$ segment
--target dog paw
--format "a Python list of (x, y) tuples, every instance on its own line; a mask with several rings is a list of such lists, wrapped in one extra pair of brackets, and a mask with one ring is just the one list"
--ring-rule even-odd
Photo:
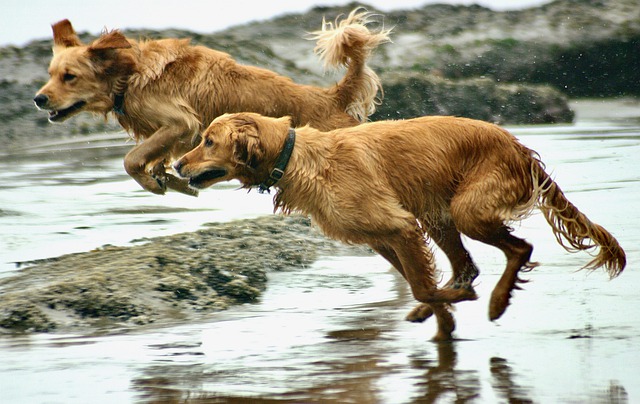
[(473, 286), (470, 282), (466, 282), (461, 284), (454, 284), (449, 290), (456, 292), (454, 296), (455, 296), (456, 301), (477, 300), (478, 296)]
[(159, 195), (164, 195), (166, 190), (163, 182), (157, 180), (150, 176), (144, 175), (139, 175), (137, 176), (133, 176), (134, 180), (144, 189), (149, 192)]
[(423, 298), (419, 298), (415, 296), (417, 300), (427, 304), (434, 303), (452, 303), (450, 304), (466, 301), (477, 300), (478, 296), (472, 286), (457, 289), (449, 288), (439, 289), (431, 292)]
[(506, 293), (494, 291), (491, 296), (489, 306), (489, 317), (490, 321), (494, 321), (498, 319), (503, 315), (507, 308), (509, 304), (511, 293), (507, 292)]
[(478, 296), (475, 290), (471, 284), (466, 284), (465, 286), (460, 289), (463, 292), (461, 296), (461, 300), (459, 301), (472, 300), (477, 300)]
[(479, 271), (475, 265), (471, 263), (465, 266), (462, 272), (454, 275), (454, 277), (447, 282), (447, 286), (455, 288), (462, 288), (470, 286), (473, 282), (479, 275)]
[(453, 289), (465, 289), (467, 290), (475, 293), (475, 291), (471, 281), (465, 281), (463, 282), (452, 282), (446, 287)]
[(155, 177), (153, 177), (153, 178), (158, 186), (158, 190), (161, 192), (157, 192), (151, 191), (155, 193), (165, 194), (167, 189), (166, 183), (163, 179)]
[(150, 186), (144, 188), (153, 193), (163, 195), (166, 193), (167, 187), (167, 177), (164, 165), (165, 164), (161, 162), (156, 164), (147, 171), (149, 178), (148, 183)]
[(448, 331), (438, 329), (437, 333), (432, 337), (432, 341), (435, 342), (446, 342), (451, 341), (453, 340), (453, 336), (452, 332), (446, 332)]
[[(516, 276), (510, 279), (510, 282), (506, 282), (500, 281), (492, 293), (489, 306), (489, 319), (492, 321), (496, 320), (503, 315), (510, 303), (510, 300), (513, 296), (513, 290), (522, 290), (521, 284), (529, 282), (529, 280), (520, 278), (516, 273)], [(536, 262), (527, 262), (520, 268), (520, 272), (528, 272), (540, 265)]]
[(413, 309), (409, 312), (405, 318), (406, 321), (417, 323), (423, 322), (434, 314), (432, 307), (429, 305), (424, 303), (420, 303)]
[(455, 321), (452, 315), (448, 306), (443, 306), (442, 308), (437, 310), (436, 315), (438, 326), (437, 332), (431, 340), (437, 342), (447, 341), (451, 341), (453, 338), (453, 333), (455, 329)]

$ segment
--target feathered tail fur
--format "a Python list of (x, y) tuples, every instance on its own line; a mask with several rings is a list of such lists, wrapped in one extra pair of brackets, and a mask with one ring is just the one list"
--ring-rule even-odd
[[(360, 122), (364, 122), (368, 116), (375, 112), (376, 104), (379, 104), (383, 94), (380, 80), (376, 73), (368, 67), (366, 63), (372, 52), (378, 45), (390, 41), (389, 35), (391, 30), (381, 29), (377, 32), (371, 32), (367, 26), (372, 22), (372, 14), (359, 7), (342, 20), (338, 17), (334, 23), (323, 20), (322, 29), (311, 33), (310, 38), (317, 41), (315, 52), (324, 62), (325, 68), (347, 67), (347, 73), (337, 86), (336, 90), (346, 111)], [(380, 98), (375, 98), (380, 91)]]
[(534, 183), (538, 183), (538, 201), (537, 205), (550, 225), (559, 244), (568, 252), (597, 250), (597, 255), (583, 268), (590, 269), (605, 268), (611, 278), (618, 276), (626, 266), (626, 254), (615, 238), (605, 229), (601, 226), (592, 222), (567, 199), (558, 185), (549, 177), (540, 161), (536, 160), (533, 166)]

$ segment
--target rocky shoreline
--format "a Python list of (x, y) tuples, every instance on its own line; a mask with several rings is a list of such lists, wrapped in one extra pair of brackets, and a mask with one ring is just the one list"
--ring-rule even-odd
[(16, 275), (0, 280), (0, 332), (7, 333), (54, 332), (79, 332), (83, 333), (112, 332), (151, 324), (158, 325), (194, 321), (227, 308), (231, 305), (255, 302), (265, 289), (269, 272), (290, 271), (312, 264), (320, 256), (351, 255), (369, 255), (371, 251), (363, 247), (346, 245), (326, 238), (303, 217), (271, 215), (255, 219), (207, 224), (199, 231), (155, 238), (131, 241), (133, 245), (124, 247), (106, 246), (87, 252), (64, 255), (54, 258), (23, 263)]
[[(417, 9), (380, 12), (376, 20), (386, 27), (393, 27), (392, 41), (376, 51), (370, 65), (382, 78), (385, 96), (378, 113), (372, 119), (409, 118), (421, 114), (452, 114), (510, 124), (531, 124), (572, 121), (573, 115), (568, 106), (568, 97), (612, 97), (640, 95), (640, 70), (632, 68), (640, 62), (640, 16), (635, 0), (605, 0), (594, 2), (558, 0), (539, 7), (515, 11), (500, 12), (479, 6), (427, 5)], [(126, 35), (136, 38), (180, 37), (230, 54), (241, 63), (265, 67), (287, 76), (300, 83), (327, 86), (340, 79), (343, 73), (325, 74), (313, 51), (314, 43), (304, 39), (306, 33), (318, 29), (324, 16), (330, 21), (360, 5), (375, 13), (379, 12), (365, 3), (353, 3), (343, 6), (314, 8), (305, 13), (286, 15), (262, 22), (255, 22), (208, 34), (179, 30), (150, 31), (146, 30), (124, 31)], [(115, 121), (82, 114), (61, 125), (49, 125), (46, 114), (33, 107), (32, 99), (36, 91), (47, 79), (47, 67), (51, 57), (51, 38), (33, 41), (23, 47), (12, 46), (0, 48), (0, 137), (6, 148), (20, 147), (36, 138), (55, 138), (120, 130)], [(96, 32), (80, 34), (82, 41), (91, 41), (102, 27), (97, 27)]]
[(385, 99), (372, 117), (372, 120), (393, 119), (403, 119), (428, 115), (445, 115), (469, 117), (503, 125), (567, 123), (573, 122), (575, 114), (571, 108), (567, 97), (549, 85), (500, 84), (486, 78), (468, 79), (453, 81), (420, 72), (394, 72), (382, 74), (382, 79), (384, 83)]

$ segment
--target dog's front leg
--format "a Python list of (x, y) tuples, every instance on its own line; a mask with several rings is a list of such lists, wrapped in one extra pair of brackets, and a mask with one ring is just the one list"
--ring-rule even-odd
[(466, 289), (438, 289), (435, 277), (435, 263), (433, 255), (428, 247), (420, 230), (407, 228), (399, 232), (388, 245), (394, 252), (404, 273), (404, 277), (408, 282), (415, 299), (423, 303), (419, 310), (431, 309), (423, 312), (414, 313), (417, 321), (424, 320), (432, 314), (437, 318), (438, 330), (433, 339), (437, 341), (450, 340), (455, 327), (455, 322), (450, 311), (450, 304), (466, 300), (475, 300), (477, 297), (474, 291)]
[(420, 229), (407, 228), (399, 231), (388, 245), (393, 249), (401, 264), (406, 279), (410, 285), (414, 298), (423, 303), (455, 303), (467, 300), (476, 300), (477, 296), (472, 288), (442, 289), (437, 288), (435, 261), (433, 254), (427, 244)]
[(127, 173), (146, 190), (155, 194), (162, 195), (166, 192), (166, 187), (162, 181), (158, 181), (147, 169), (147, 164), (137, 147), (144, 146), (142, 145), (134, 147), (125, 157), (124, 164)]
[[(163, 195), (166, 191), (168, 184), (173, 188), (180, 191), (188, 188), (187, 181), (178, 179), (171, 175), (166, 173), (165, 162), (170, 156), (171, 152), (175, 147), (176, 143), (180, 141), (182, 131), (173, 127), (163, 127), (157, 131), (150, 137), (140, 144), (136, 146), (125, 156), (124, 165), (126, 172), (146, 190), (156, 194)], [(184, 192), (188, 194), (193, 195), (193, 192)], [(185, 184), (178, 185), (181, 181)]]
[[(373, 243), (369, 246), (384, 258), (406, 279), (406, 273), (400, 260), (393, 249), (383, 244), (377, 243)], [(420, 303), (406, 316), (405, 320), (412, 322), (423, 322), (434, 314), (432, 307), (426, 303)]]

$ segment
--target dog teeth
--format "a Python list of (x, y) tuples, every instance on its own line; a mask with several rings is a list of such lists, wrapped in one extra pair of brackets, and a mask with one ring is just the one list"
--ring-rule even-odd
[(49, 110), (48, 118), (49, 122), (54, 122), (58, 120), (59, 112), (58, 110), (51, 110), (50, 112)]

